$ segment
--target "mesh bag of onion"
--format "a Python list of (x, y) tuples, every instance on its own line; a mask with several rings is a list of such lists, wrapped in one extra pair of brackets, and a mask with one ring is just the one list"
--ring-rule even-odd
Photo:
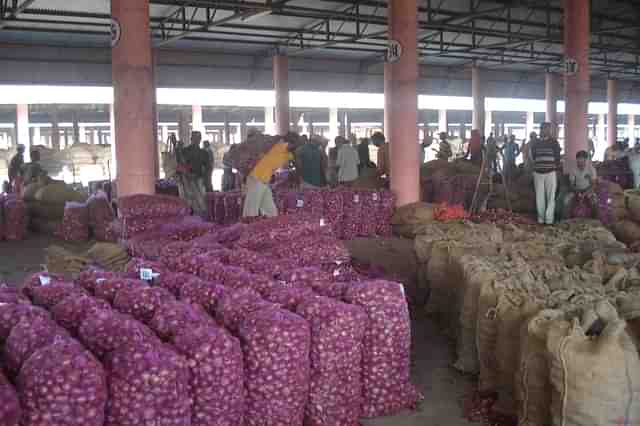
[(180, 300), (184, 302), (201, 306), (205, 311), (211, 315), (215, 315), (215, 310), (219, 302), (227, 291), (226, 287), (216, 283), (204, 281), (194, 277), (194, 278), (185, 283), (180, 290)]
[(18, 426), (21, 418), (21, 411), (20, 402), (16, 390), (13, 386), (0, 370), (0, 418), (2, 426)]
[(239, 221), (241, 217), (242, 208), (243, 204), (243, 194), (240, 192), (230, 192), (225, 195), (224, 201), (225, 215), (225, 224), (231, 224), (235, 223)]
[(193, 397), (193, 405), (192, 426), (202, 426), (222, 425), (229, 426), (243, 426), (245, 405), (243, 363), (241, 350), (239, 341), (222, 328), (213, 326), (204, 326), (183, 330), (175, 337), (174, 346), (187, 360), (191, 375), (191, 390)]
[(105, 361), (105, 368), (109, 373), (109, 399), (106, 412), (107, 416), (106, 425), (160, 425), (187, 426), (191, 425), (191, 395), (189, 387), (190, 375), (186, 360), (167, 345), (157, 343), (152, 345), (134, 344), (124, 346), (110, 354)]
[(95, 239), (99, 241), (107, 241), (107, 230), (111, 222), (116, 218), (107, 198), (102, 196), (93, 196), (87, 201), (89, 220), (89, 224), (93, 232)]
[(157, 309), (165, 303), (176, 299), (168, 290), (161, 287), (139, 286), (132, 286), (123, 288), (116, 293), (113, 304), (114, 308), (121, 313), (130, 315), (137, 320), (147, 323), (152, 319)]
[(358, 236), (361, 223), (363, 219), (363, 213), (362, 200), (360, 195), (358, 192), (351, 190), (344, 190), (343, 194), (344, 210), (344, 214), (342, 232), (342, 238), (346, 240), (350, 240)]
[(401, 284), (379, 280), (353, 283), (347, 288), (344, 297), (346, 302), (363, 307), (369, 318), (364, 338), (363, 367), (363, 392), (364, 398), (363, 413), (364, 417), (374, 417), (394, 414), (403, 409), (413, 407), (422, 397), (409, 381), (410, 370), (411, 327), (407, 303)]
[(176, 335), (184, 329), (189, 328), (206, 325), (211, 325), (215, 324), (214, 322), (200, 306), (177, 301), (170, 301), (158, 308), (154, 316), (148, 326), (161, 338), (167, 341), (172, 341)]
[(164, 272), (166, 273), (161, 273), (158, 277), (154, 279), (154, 285), (164, 288), (176, 297), (180, 295), (181, 288), (190, 281), (198, 278), (190, 274), (177, 272), (178, 273), (170, 272)]
[(25, 239), (27, 232), (27, 228), (29, 221), (27, 208), (24, 202), (15, 198), (12, 197), (5, 199), (4, 208), (4, 232), (6, 240), (13, 241), (20, 241)]
[(92, 315), (94, 311), (105, 309), (109, 309), (109, 305), (106, 301), (95, 298), (83, 293), (73, 293), (64, 298), (61, 302), (57, 303), (51, 310), (51, 314), (57, 323), (72, 333), (76, 333), (81, 324), (88, 315)]
[(343, 215), (344, 217), (344, 198), (341, 192), (332, 190), (330, 191), (323, 191), (324, 201), (324, 215), (329, 224), (331, 225), (335, 232), (337, 237), (341, 238)]
[(122, 278), (111, 278), (100, 282), (95, 288), (95, 292), (94, 293), (96, 298), (104, 300), (112, 305), (118, 291), (124, 288), (139, 287), (145, 287), (149, 285), (146, 282), (134, 279)]
[(111, 310), (95, 310), (91, 315), (87, 316), (78, 329), (78, 336), (80, 340), (92, 353), (101, 358), (105, 355), (119, 348), (141, 343), (148, 344), (152, 344), (159, 341), (150, 329), (140, 322), (127, 315), (121, 314)]
[(251, 313), (259, 310), (272, 308), (277, 310), (278, 306), (263, 299), (255, 290), (243, 288), (245, 289), (231, 290), (226, 292), (219, 302), (216, 309), (216, 318), (218, 322), (234, 333), (238, 331), (240, 325), (245, 318)]
[(9, 335), (14, 327), (23, 319), (25, 319), (29, 322), (33, 322), (37, 318), (50, 318), (49, 313), (44, 309), (23, 303), (18, 304), (10, 303), (0, 303), (0, 343), (2, 343)]
[(42, 286), (56, 283), (65, 281), (63, 276), (46, 272), (40, 272), (29, 275), (24, 281), (21, 291), (30, 299), (33, 297), (33, 290), (38, 287)]
[(316, 190), (307, 190), (303, 192), (303, 198), (304, 202), (305, 210), (315, 216), (322, 217), (324, 214), (324, 199), (322, 191)]
[(57, 237), (65, 241), (85, 241), (89, 239), (89, 212), (85, 203), (67, 202), (65, 205), (63, 220), (58, 231)]
[(68, 333), (49, 318), (38, 317), (34, 318), (24, 318), (17, 324), (12, 329), (5, 343), (4, 350), (4, 359), (7, 369), (11, 374), (16, 375), (19, 371), (25, 361), (37, 350), (52, 343), (58, 337), (69, 337)]
[(247, 401), (245, 415), (245, 426), (272, 425), (302, 426), (309, 393), (310, 373), (310, 329), (307, 321), (295, 314), (277, 309), (264, 309), (251, 314), (242, 322), (239, 332), (244, 356), (245, 374), (245, 384), (247, 392)]
[(387, 190), (380, 191), (380, 205), (377, 211), (375, 221), (378, 225), (377, 232), (378, 235), (388, 237), (392, 236), (392, 226), (391, 222), (395, 209), (396, 198), (392, 192)]
[(275, 288), (266, 294), (264, 298), (270, 302), (280, 305), (283, 308), (294, 312), (298, 306), (304, 299), (314, 295), (312, 288), (281, 286), (280, 288)]
[(82, 271), (73, 282), (83, 288), (91, 294), (94, 294), (96, 286), (101, 282), (107, 279), (117, 278), (117, 274), (113, 272), (97, 270), (93, 269)]
[(20, 392), (23, 415), (21, 425), (26, 426), (49, 426), (53, 425), (78, 426), (102, 426), (105, 421), (104, 414), (107, 401), (107, 387), (105, 373), (101, 364), (75, 340), (60, 338), (51, 344), (36, 351), (25, 363), (18, 378), (18, 388)]
[(362, 358), (364, 333), (368, 319), (363, 309), (357, 306), (347, 304), (323, 297), (313, 296), (304, 300), (298, 307), (297, 312), (309, 322), (311, 330), (311, 378), (309, 400), (306, 409), (305, 426), (359, 425), (362, 406)]
[(374, 236), (376, 234), (378, 225), (377, 221), (380, 204), (380, 194), (376, 191), (368, 191), (362, 190), (357, 192), (360, 196), (363, 213), (358, 232), (359, 236), (366, 237)]
[(134, 195), (121, 197), (118, 200), (119, 216), (128, 218), (141, 217), (160, 217), (162, 218), (180, 216), (185, 216), (189, 214), (191, 209), (183, 200), (177, 197), (164, 195), (151, 195), (138, 194)]
[(34, 304), (49, 309), (61, 301), (69, 295), (85, 293), (83, 288), (71, 283), (55, 282), (54, 283), (34, 288), (32, 292), (32, 300)]

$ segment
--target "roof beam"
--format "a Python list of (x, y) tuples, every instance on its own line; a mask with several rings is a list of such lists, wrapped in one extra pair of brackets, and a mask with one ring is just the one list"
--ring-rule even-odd
[(33, 4), (37, 0), (25, 0), (13, 8), (7, 8), (5, 12), (7, 16), (0, 16), (0, 30), (5, 27), (8, 21), (15, 18)]

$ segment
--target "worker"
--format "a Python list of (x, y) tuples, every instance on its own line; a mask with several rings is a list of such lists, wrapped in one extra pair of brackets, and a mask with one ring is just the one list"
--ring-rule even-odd
[(506, 176), (511, 177), (515, 173), (516, 165), (516, 160), (520, 153), (520, 148), (516, 141), (515, 135), (511, 134), (505, 142), (501, 148), (501, 150), (504, 160), (503, 169)]
[(491, 177), (499, 173), (499, 168), (498, 159), (499, 149), (496, 140), (492, 133), (487, 140), (484, 146), (485, 165), (488, 169)]
[(589, 138), (588, 141), (588, 149), (589, 159), (592, 160), (593, 160), (595, 153), (595, 146), (594, 142), (592, 138)]
[(9, 183), (11, 187), (14, 192), (19, 192), (18, 187), (21, 187), (22, 183), (22, 167), (24, 163), (24, 158), (25, 146), (21, 144), (17, 146), (17, 152), (12, 158), (10, 162), (9, 169)]
[(534, 167), (534, 183), (536, 195), (536, 201), (538, 220), (539, 224), (551, 225), (554, 223), (556, 188), (557, 190), (557, 171), (560, 170), (560, 147), (557, 141), (553, 136), (552, 123), (542, 123), (540, 139), (532, 146), (531, 150)]
[(204, 181), (207, 160), (200, 146), (202, 137), (200, 131), (193, 131), (191, 135), (191, 140), (189, 146), (184, 146), (183, 141), (175, 142), (175, 135), (170, 135), (170, 144), (177, 146), (176, 151), (176, 158), (178, 166), (176, 175), (180, 197), (184, 199), (190, 206), (193, 210), (195, 214), (203, 217), (207, 214), (207, 210)]
[(569, 173), (569, 191), (566, 195), (564, 201), (564, 217), (569, 218), (573, 201), (577, 199), (581, 201), (586, 201), (592, 209), (595, 218), (598, 216), (598, 198), (594, 190), (594, 187), (597, 181), (597, 173), (592, 164), (588, 163), (589, 153), (583, 150), (576, 153), (576, 165)]
[(233, 172), (233, 168), (228, 159), (228, 152), (223, 155), (223, 172), (221, 190), (224, 192), (228, 192), (232, 191), (236, 189), (237, 181), (236, 182), (237, 174)]
[(359, 158), (359, 169), (371, 167), (370, 152), (369, 148), (370, 146), (370, 142), (369, 138), (360, 138), (360, 142), (357, 146), (357, 151)]
[(322, 140), (313, 135), (311, 139), (303, 139), (302, 145), (296, 150), (295, 155), (296, 169), (301, 180), (301, 185), (302, 189), (317, 189), (326, 185), (326, 163), (321, 151)]
[(533, 165), (531, 157), (531, 147), (537, 142), (538, 136), (536, 132), (531, 132), (529, 136), (529, 141), (523, 141), (523, 146), (522, 144), (521, 152), (523, 156), (523, 160), (526, 172), (531, 172), (533, 169)]
[(360, 160), (359, 154), (347, 141), (342, 138), (340, 138), (338, 147), (336, 164), (338, 184), (349, 185), (358, 178), (358, 168)]
[(258, 162), (247, 178), (246, 194), (243, 211), (243, 217), (255, 217), (262, 215), (269, 217), (274, 217), (278, 215), (278, 211), (273, 198), (273, 194), (269, 184), (276, 170), (287, 166), (289, 162), (294, 160), (293, 154), (300, 145), (300, 139), (298, 135), (294, 133), (289, 133), (271, 148)]
[(205, 162), (203, 179), (206, 192), (213, 192), (213, 188), (212, 184), (213, 174), (215, 159), (214, 154), (209, 141), (205, 141), (203, 144), (204, 158)]
[(448, 161), (453, 156), (451, 146), (447, 139), (448, 136), (446, 132), (440, 132), (439, 137), (439, 143), (438, 148), (436, 151), (436, 158), (439, 160), (443, 160)]
[(371, 142), (378, 148), (377, 159), (377, 163), (378, 175), (390, 177), (390, 168), (389, 145), (386, 141), (384, 134), (380, 132), (375, 132), (371, 137)]
[(40, 164), (40, 152), (37, 150), (33, 150), (30, 152), (31, 162), (23, 165), (21, 173), (22, 175), (23, 185), (25, 186), (38, 181), (42, 177), (46, 175), (46, 173)]
[(477, 164), (481, 163), (482, 159), (482, 140), (481, 135), (479, 130), (473, 129), (471, 132), (471, 136), (468, 144), (467, 153), (464, 158), (469, 158), (472, 162)]
[(628, 151), (627, 158), (629, 163), (629, 167), (633, 174), (634, 188), (639, 189), (640, 187), (640, 141), (636, 140), (635, 146)]

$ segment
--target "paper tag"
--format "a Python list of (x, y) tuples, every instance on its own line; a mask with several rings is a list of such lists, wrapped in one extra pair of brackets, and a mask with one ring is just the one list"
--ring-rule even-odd
[(379, 198), (377, 193), (373, 193), (372, 196), (374, 201), (378, 201), (378, 197)]
[(304, 205), (304, 201), (299, 199), (300, 200), (297, 200), (296, 204), (297, 208), (302, 208)]
[(333, 276), (336, 277), (340, 275), (340, 272), (337, 268), (335, 271), (334, 269)]
[(41, 275), (40, 277), (39, 275), (39, 279), (41, 286), (46, 286), (50, 284), (51, 282), (51, 281), (50, 277)]
[(97, 280), (96, 278), (96, 283), (99, 284), (107, 280), (105, 279), (107, 278), (98, 278)]
[(140, 272), (140, 279), (144, 281), (151, 281), (153, 278), (153, 273), (152, 269), (148, 268), (141, 268), (139, 272)]
[(355, 203), (359, 203), (360, 199), (358, 194), (355, 194), (353, 200)]
[(322, 217), (320, 220), (320, 227), (324, 227), (326, 224), (324, 219)]
[(405, 291), (404, 286), (403, 284), (399, 284), (401, 291), (403, 296), (405, 296)]
[(341, 265), (345, 262), (341, 261), (335, 261), (336, 265), (340, 266)]

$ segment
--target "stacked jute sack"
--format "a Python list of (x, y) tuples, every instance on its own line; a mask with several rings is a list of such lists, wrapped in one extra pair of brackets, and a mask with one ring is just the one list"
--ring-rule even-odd
[[(499, 400), (494, 408), (503, 414), (519, 416), (521, 426), (570, 425), (604, 425), (622, 419), (624, 425), (640, 422), (640, 399), (632, 394), (640, 384), (640, 359), (632, 341), (637, 338), (640, 319), (640, 275), (635, 268), (640, 258), (623, 252), (610, 233), (587, 222), (573, 222), (561, 227), (533, 233), (510, 227), (497, 227), (461, 224), (445, 229), (437, 226), (429, 237), (417, 237), (416, 248), (420, 257), (428, 254), (428, 274), (431, 281), (431, 297), (428, 310), (438, 314), (457, 341), (457, 359), (454, 366), (463, 372), (479, 374), (479, 392), (497, 394)], [(585, 252), (586, 246), (595, 249), (588, 257)]]

